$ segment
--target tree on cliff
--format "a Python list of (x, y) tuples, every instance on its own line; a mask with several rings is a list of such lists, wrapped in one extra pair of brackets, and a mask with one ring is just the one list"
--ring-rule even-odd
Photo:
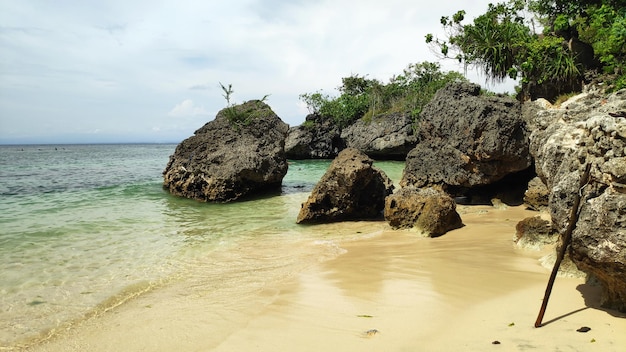
[[(465, 11), (459, 11), (451, 17), (442, 17), (441, 22), (446, 32), (446, 38), (440, 39), (428, 34), (425, 41), (432, 44), (443, 57), (454, 58), (468, 66), (474, 66), (480, 69), (493, 81), (501, 81), (507, 77), (521, 79), (521, 98), (543, 98), (553, 99), (560, 94), (578, 90), (586, 70), (598, 68), (614, 75), (612, 83), (615, 89), (626, 87), (626, 5), (624, 0), (591, 0), (583, 1), (561, 0), (511, 0), (502, 3), (490, 4), (486, 12), (474, 19), (472, 23), (464, 24)], [(541, 33), (537, 33), (536, 27), (541, 28)]]

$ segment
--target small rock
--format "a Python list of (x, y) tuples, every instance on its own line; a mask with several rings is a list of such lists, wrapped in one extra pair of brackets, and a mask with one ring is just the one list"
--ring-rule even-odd
[(375, 335), (380, 332), (376, 329), (371, 329), (369, 330), (368, 330), (364, 333), (369, 337), (371, 337)]
[(591, 330), (591, 328), (584, 326), (576, 330), (578, 332), (585, 333)]
[(451, 230), (459, 228), (463, 226), (460, 216), (456, 210), (456, 205), (451, 197), (442, 191), (432, 188), (417, 189), (410, 187), (405, 187), (385, 199), (384, 217), (392, 228), (416, 228), (431, 237), (437, 237), (442, 235)]

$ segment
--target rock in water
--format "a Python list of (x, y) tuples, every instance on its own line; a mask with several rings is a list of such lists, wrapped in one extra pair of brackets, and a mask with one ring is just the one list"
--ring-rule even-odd
[(339, 153), (326, 172), (314, 188), (308, 199), (302, 206), (297, 219), (297, 223), (333, 222), (337, 221), (371, 219), (380, 217), (384, 206), (385, 197), (393, 192), (393, 183), (383, 171), (373, 166), (373, 160), (363, 153), (353, 148), (348, 148)]
[[(579, 218), (572, 236), (569, 254), (573, 262), (582, 270), (595, 276), (604, 288), (602, 302), (603, 306), (626, 312), (626, 120), (622, 117), (610, 115), (616, 111), (626, 110), (626, 89), (607, 95), (596, 92), (587, 92), (571, 98), (558, 108), (550, 108), (538, 102), (525, 103), (524, 111), (527, 121), (534, 126), (530, 139), (530, 150), (535, 159), (535, 170), (550, 192), (548, 204), (553, 226), (560, 234), (564, 233), (568, 225), (570, 211), (576, 192), (582, 192)], [(587, 163), (591, 163), (590, 182), (579, 191), (579, 181)]]
[(389, 224), (394, 228), (416, 228), (423, 232), (430, 237), (437, 237), (442, 235), (451, 230), (459, 228), (463, 226), (462, 221), (456, 210), (456, 204), (452, 198), (444, 192), (431, 188), (417, 189), (410, 187), (404, 187), (397, 192), (386, 199), (384, 215)]
[(414, 131), (413, 120), (409, 114), (395, 113), (385, 115), (375, 116), (370, 120), (360, 119), (351, 125), (346, 127), (341, 133), (341, 138), (347, 147), (353, 147), (378, 160), (385, 159), (405, 160), (409, 151), (414, 148), (417, 142), (417, 135)]
[(287, 172), (288, 166), (284, 151), (284, 143), (289, 126), (285, 123), (264, 102), (254, 100), (221, 110), (213, 121), (208, 122), (191, 136), (179, 144), (170, 159), (164, 172), (164, 187), (175, 195), (207, 202), (229, 202), (251, 194), (280, 188), (283, 178)]
[(529, 168), (533, 163), (528, 147), (528, 133), (525, 122), (522, 118), (520, 104), (511, 98), (480, 95), (480, 86), (470, 83), (454, 82), (439, 90), (428, 104), (423, 108), (418, 126), (418, 145), (407, 155), (405, 171), (400, 185), (420, 188), (440, 185), (446, 192), (457, 195), (454, 189), (470, 189), (475, 187), (494, 184), (509, 175)]
[(293, 159), (331, 159), (336, 157), (340, 150), (344, 149), (343, 143), (340, 138), (340, 128), (329, 118), (316, 114), (311, 114), (306, 117), (306, 121), (301, 126), (290, 127), (285, 144), (285, 151), (288, 158)]

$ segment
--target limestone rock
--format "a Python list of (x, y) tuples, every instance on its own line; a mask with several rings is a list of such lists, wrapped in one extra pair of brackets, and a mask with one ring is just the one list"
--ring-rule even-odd
[(305, 122), (301, 126), (290, 127), (285, 143), (285, 151), (287, 158), (294, 159), (330, 159), (336, 157), (340, 151), (344, 149), (344, 144), (340, 137), (341, 130), (329, 119), (315, 114), (307, 115)]
[(539, 177), (534, 177), (528, 184), (527, 190), (525, 191), (523, 200), (525, 204), (528, 208), (533, 210), (540, 211), (547, 209), (548, 205), (549, 197), (549, 191), (543, 183)]
[[(626, 156), (626, 120), (619, 112), (626, 111), (626, 89), (606, 96), (595, 92), (582, 93), (562, 104), (560, 108), (546, 108), (531, 102), (526, 104), (524, 110), (525, 119), (535, 127), (530, 137), (530, 150), (535, 159), (536, 172), (550, 191), (549, 210), (554, 228), (562, 235), (568, 224), (570, 210), (575, 193), (582, 193), (580, 216), (572, 237), (570, 256), (579, 268), (596, 277), (604, 288), (603, 306), (626, 311), (626, 189), (623, 184)], [(578, 189), (579, 180), (587, 163), (591, 164), (591, 180), (582, 190)]]
[(549, 221), (543, 219), (539, 216), (525, 218), (516, 225), (516, 233), (514, 241), (518, 246), (526, 248), (537, 249), (535, 250), (541, 249), (542, 246), (555, 244), (558, 240), (558, 234), (553, 230)]
[(573, 234), (570, 254), (573, 260), (581, 270), (591, 273), (602, 283), (605, 289), (603, 296), (603, 305), (626, 312), (626, 193), (619, 192), (614, 189), (608, 188), (597, 197), (589, 199), (582, 208), (576, 228)]
[(370, 120), (360, 119), (351, 125), (346, 127), (341, 133), (341, 137), (347, 147), (355, 148), (378, 160), (383, 159), (388, 159), (405, 160), (406, 156), (410, 150), (414, 148), (417, 142), (417, 135), (414, 130), (413, 119), (407, 114), (394, 113), (394, 114), (383, 115), (374, 117)]
[(509, 175), (528, 169), (532, 164), (532, 158), (528, 149), (528, 133), (525, 122), (522, 118), (520, 104), (511, 98), (505, 97), (480, 95), (480, 86), (471, 83), (455, 82), (438, 91), (430, 102), (423, 108), (418, 127), (418, 145), (407, 155), (405, 171), (401, 182), (401, 186), (425, 187), (440, 185), (446, 192), (456, 195), (473, 188), (493, 184)]
[(385, 197), (393, 192), (393, 184), (383, 171), (373, 166), (373, 160), (358, 150), (352, 148), (348, 148), (339, 153), (315, 187), (307, 200), (302, 206), (297, 219), (297, 223), (309, 223), (330, 222), (348, 220), (357, 220), (379, 218), (383, 210)]
[(164, 188), (175, 195), (208, 202), (229, 202), (257, 192), (279, 189), (288, 167), (284, 151), (284, 142), (289, 127), (265, 103), (257, 100), (221, 110), (213, 121), (207, 123), (178, 145), (164, 171)]
[(416, 228), (431, 237), (435, 237), (440, 236), (451, 230), (459, 228), (463, 226), (462, 221), (456, 210), (456, 204), (452, 198), (444, 192), (431, 188), (417, 189), (410, 187), (404, 187), (394, 194), (388, 197), (385, 202), (385, 218), (393, 228)]

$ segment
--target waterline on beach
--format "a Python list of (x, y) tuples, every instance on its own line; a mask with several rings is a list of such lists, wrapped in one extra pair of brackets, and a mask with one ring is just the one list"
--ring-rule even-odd
[[(294, 224), (300, 205), (329, 164), (329, 160), (291, 161), (289, 171), (283, 182), (282, 194), (228, 204), (208, 204), (171, 196), (161, 188), (161, 173), (176, 145), (68, 145), (64, 146), (4, 146), (0, 149), (0, 228), (0, 346), (11, 346), (47, 336), (90, 317), (99, 315), (141, 294), (189, 279), (208, 277), (211, 289), (246, 286), (245, 280), (255, 277), (262, 281), (289, 275), (302, 265), (334, 257), (338, 251), (334, 239), (372, 230), (367, 226), (353, 230), (341, 225), (310, 227)], [(399, 180), (403, 163), (383, 162), (393, 180)]]

